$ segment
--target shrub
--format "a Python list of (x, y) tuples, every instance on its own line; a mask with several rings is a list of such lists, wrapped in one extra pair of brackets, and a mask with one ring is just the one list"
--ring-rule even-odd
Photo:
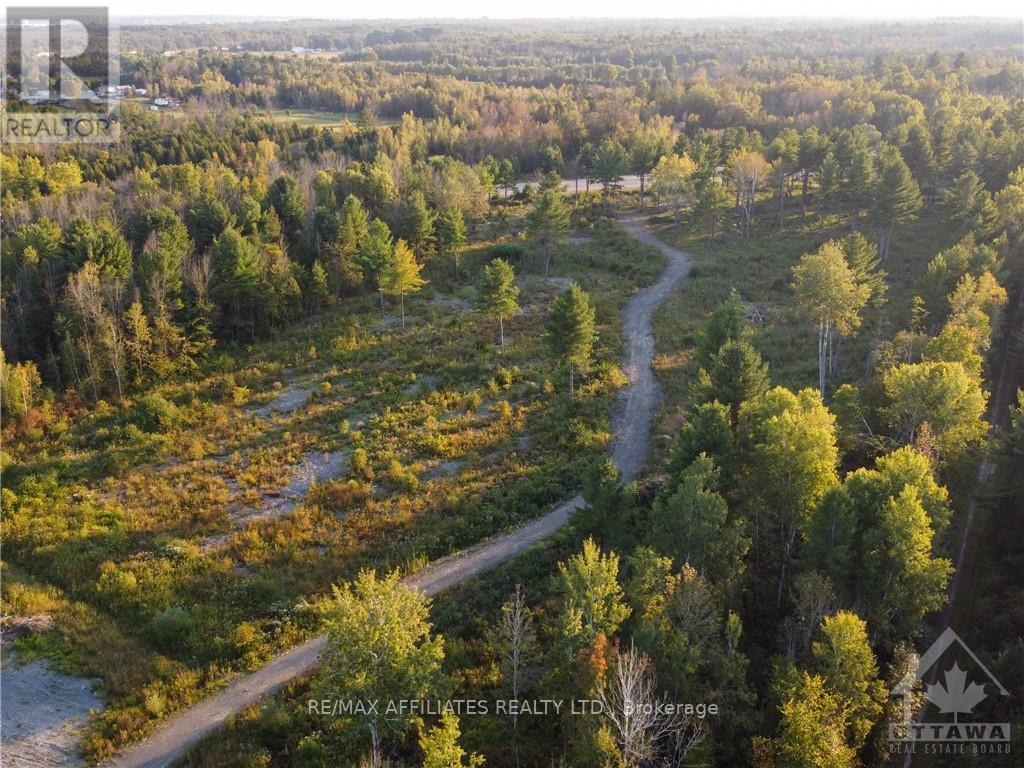
[(351, 469), (353, 474), (368, 480), (372, 479), (373, 473), (366, 450), (360, 447), (356, 447), (353, 451), (351, 459)]
[(511, 262), (524, 260), (529, 254), (528, 246), (524, 243), (518, 242), (506, 242), (491, 247), (488, 255), (492, 258), (501, 258), (507, 261)]
[(157, 614), (151, 622), (151, 632), (154, 642), (161, 650), (170, 651), (180, 650), (186, 644), (194, 626), (194, 622), (190, 613), (184, 608), (177, 606), (172, 606)]
[(142, 397), (135, 403), (131, 417), (132, 423), (146, 433), (167, 432), (181, 424), (182, 418), (179, 408), (158, 394), (149, 394)]

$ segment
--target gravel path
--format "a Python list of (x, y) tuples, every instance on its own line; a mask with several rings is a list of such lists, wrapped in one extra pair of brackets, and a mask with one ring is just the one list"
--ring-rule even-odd
[[(626, 341), (624, 365), (629, 381), (612, 421), (616, 437), (610, 452), (625, 480), (634, 479), (645, 458), (650, 438), (650, 426), (662, 394), (650, 367), (655, 347), (651, 319), (654, 310), (689, 273), (690, 259), (684, 252), (660, 242), (648, 229), (642, 217), (635, 215), (621, 218), (621, 226), (634, 238), (661, 251), (668, 263), (658, 282), (634, 295), (623, 308), (623, 330)], [(314, 669), (325, 639), (317, 637), (278, 656), (261, 669), (234, 681), (219, 693), (169, 719), (148, 738), (105, 764), (111, 768), (167, 768), (188, 748), (220, 727), (230, 716), (277, 692), (289, 681)], [(469, 550), (436, 561), (406, 579), (404, 583), (430, 596), (489, 570), (556, 532), (584, 502), (579, 494), (534, 521)]]

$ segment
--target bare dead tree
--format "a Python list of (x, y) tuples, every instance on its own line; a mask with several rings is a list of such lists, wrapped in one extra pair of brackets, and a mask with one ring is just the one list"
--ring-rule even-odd
[(186, 261), (184, 274), (185, 280), (194, 293), (199, 304), (205, 304), (208, 299), (211, 276), (210, 255), (208, 251), (193, 256)]
[[(505, 650), (503, 661), (503, 672), (510, 687), (512, 699), (518, 701), (522, 684), (522, 670), (535, 642), (531, 613), (527, 606), (524, 592), (521, 585), (517, 583), (514, 594), (502, 605), (501, 635)], [(518, 737), (518, 708), (514, 708), (511, 716), (513, 732), (513, 748), (517, 768), (520, 763)]]
[(689, 752), (695, 748), (706, 739), (710, 732), (710, 728), (707, 719), (695, 716), (676, 715), (671, 717), (666, 727), (665, 743), (666, 763), (671, 768), (679, 768), (686, 764), (686, 758)]
[(637, 768), (652, 758), (657, 742), (666, 735), (668, 723), (659, 711), (654, 670), (650, 658), (631, 645), (628, 650), (619, 652), (610, 674), (599, 684), (596, 693), (601, 704), (604, 717), (609, 721), (622, 754), (623, 763), (626, 768)]

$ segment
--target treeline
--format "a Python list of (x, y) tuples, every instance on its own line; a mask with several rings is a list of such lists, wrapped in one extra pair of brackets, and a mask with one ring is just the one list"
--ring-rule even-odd
[[(947, 296), (970, 274), (963, 293), (992, 293), (1005, 253), (1019, 242), (1024, 211), (1024, 186), (1015, 165), (1024, 151), (1022, 104), (943, 92), (930, 109), (906, 96), (884, 118), (871, 101), (841, 101), (853, 128), (784, 127), (772, 136), (748, 127), (708, 129), (658, 116), (641, 123), (644, 108), (634, 103), (624, 112), (595, 100), (588, 120), (567, 93), (531, 113), (497, 91), (490, 114), (495, 122), (472, 129), (443, 118), (425, 121), (405, 112), (396, 126), (348, 123), (340, 130), (301, 128), (248, 115), (225, 114), (171, 123), (151, 113), (125, 109), (130, 152), (93, 151), (3, 155), (4, 301), (10, 319), (3, 347), (9, 362), (33, 364), (58, 392), (71, 387), (93, 399), (189, 366), (214, 339), (252, 338), (359, 291), (380, 289), (383, 272), (400, 239), (421, 259), (432, 253), (455, 254), (464, 242), (466, 226), (482, 219), (491, 200), (519, 193), (516, 180), (530, 168), (575, 173), (586, 191), (592, 182), (612, 194), (628, 173), (640, 175), (641, 187), (706, 233), (709, 250), (717, 236), (734, 229), (747, 238), (757, 226), (784, 226), (798, 204), (803, 215), (813, 190), (818, 211), (842, 217), (871, 240), (884, 263), (893, 238), (926, 207), (937, 207), (960, 228), (964, 240), (933, 260), (921, 291), (920, 321), (933, 331), (942, 326)], [(556, 183), (549, 183), (537, 203), (556, 221), (568, 215), (554, 208)], [(823, 319), (820, 353), (831, 360), (833, 332), (843, 321)], [(553, 241), (550, 227), (532, 226), (547, 261)]]
[(635, 75), (641, 66), (692, 71), (705, 65), (737, 68), (749, 61), (759, 68), (774, 60), (774, 66), (789, 71), (800, 65), (849, 67), (843, 74), (856, 74), (876, 57), (900, 53), (925, 57), (935, 51), (1011, 52), (1019, 41), (1018, 29), (1011, 23), (960, 21), (880, 24), (763, 20), (755, 27), (733, 19), (673, 21), (617, 20), (613, 23), (592, 19), (584, 25), (573, 21), (465, 21), (426, 24), (414, 21), (366, 22), (279, 22), (121, 25), (122, 49), (148, 53), (172, 50), (232, 48), (248, 51), (287, 51), (297, 46), (355, 56), (370, 53), (384, 60), (416, 62), (419, 67), (434, 65), (509, 68), (511, 64), (536, 77), (559, 78), (592, 75), (595, 62), (608, 65), (604, 71)]
[[(215, 161), (137, 167), (114, 182), (115, 192), (81, 185), (81, 172), (74, 159), (41, 166), (35, 157), (5, 158), (7, 194), (21, 194), (46, 210), (7, 234), (4, 249), (5, 353), (9, 361), (43, 373), (25, 373), (26, 396), (10, 406), (21, 414), (39, 400), (40, 377), (58, 393), (70, 388), (89, 401), (141, 388), (148, 382), (191, 370), (216, 340), (251, 339), (344, 298), (372, 289), (404, 298), (408, 269), (436, 251), (448, 257), (466, 243), (466, 226), (482, 218), (494, 189), (486, 168), (474, 168), (452, 159), (412, 160), (406, 144), (392, 146), (394, 158), (381, 150), (370, 163), (336, 160), (334, 166), (302, 164), (297, 175), (279, 172), (278, 145), (266, 138), (236, 149), (236, 163), (247, 168), (240, 174)], [(391, 273), (404, 268), (405, 284)]]

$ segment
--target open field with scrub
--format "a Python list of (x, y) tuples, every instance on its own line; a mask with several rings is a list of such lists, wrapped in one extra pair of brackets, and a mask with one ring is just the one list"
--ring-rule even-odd
[[(85, 743), (95, 757), (220, 681), (228, 671), (254, 667), (314, 628), (304, 602), (367, 565), (408, 569), (528, 519), (574, 491), (573, 481), (606, 447), (611, 403), (623, 377), (617, 366), (619, 350), (618, 306), (660, 270), (660, 258), (640, 247), (624, 250), (622, 236), (605, 224), (560, 253), (548, 278), (519, 265), (522, 311), (506, 323), (506, 353), (498, 351), (495, 324), (475, 312), (472, 277), (491, 254), (487, 243), (476, 244), (461, 260), (458, 280), (449, 261), (440, 258), (425, 271), (431, 287), (409, 304), (409, 328), (402, 332), (390, 300), (385, 315), (372, 295), (275, 339), (220, 353), (204, 375), (185, 385), (167, 385), (119, 407), (104, 405), (7, 450), (6, 591), (30, 603), (38, 590), (59, 593), (58, 604), (81, 619), (14, 645), (22, 652), (65, 657), (67, 669), (101, 679), (107, 706)], [(544, 307), (569, 281), (577, 281), (595, 297), (600, 338), (595, 365), (571, 406), (552, 394), (567, 387), (542, 348)], [(21, 568), (53, 586), (35, 587), (17, 576)], [(111, 667), (112, 653), (124, 661)]]

